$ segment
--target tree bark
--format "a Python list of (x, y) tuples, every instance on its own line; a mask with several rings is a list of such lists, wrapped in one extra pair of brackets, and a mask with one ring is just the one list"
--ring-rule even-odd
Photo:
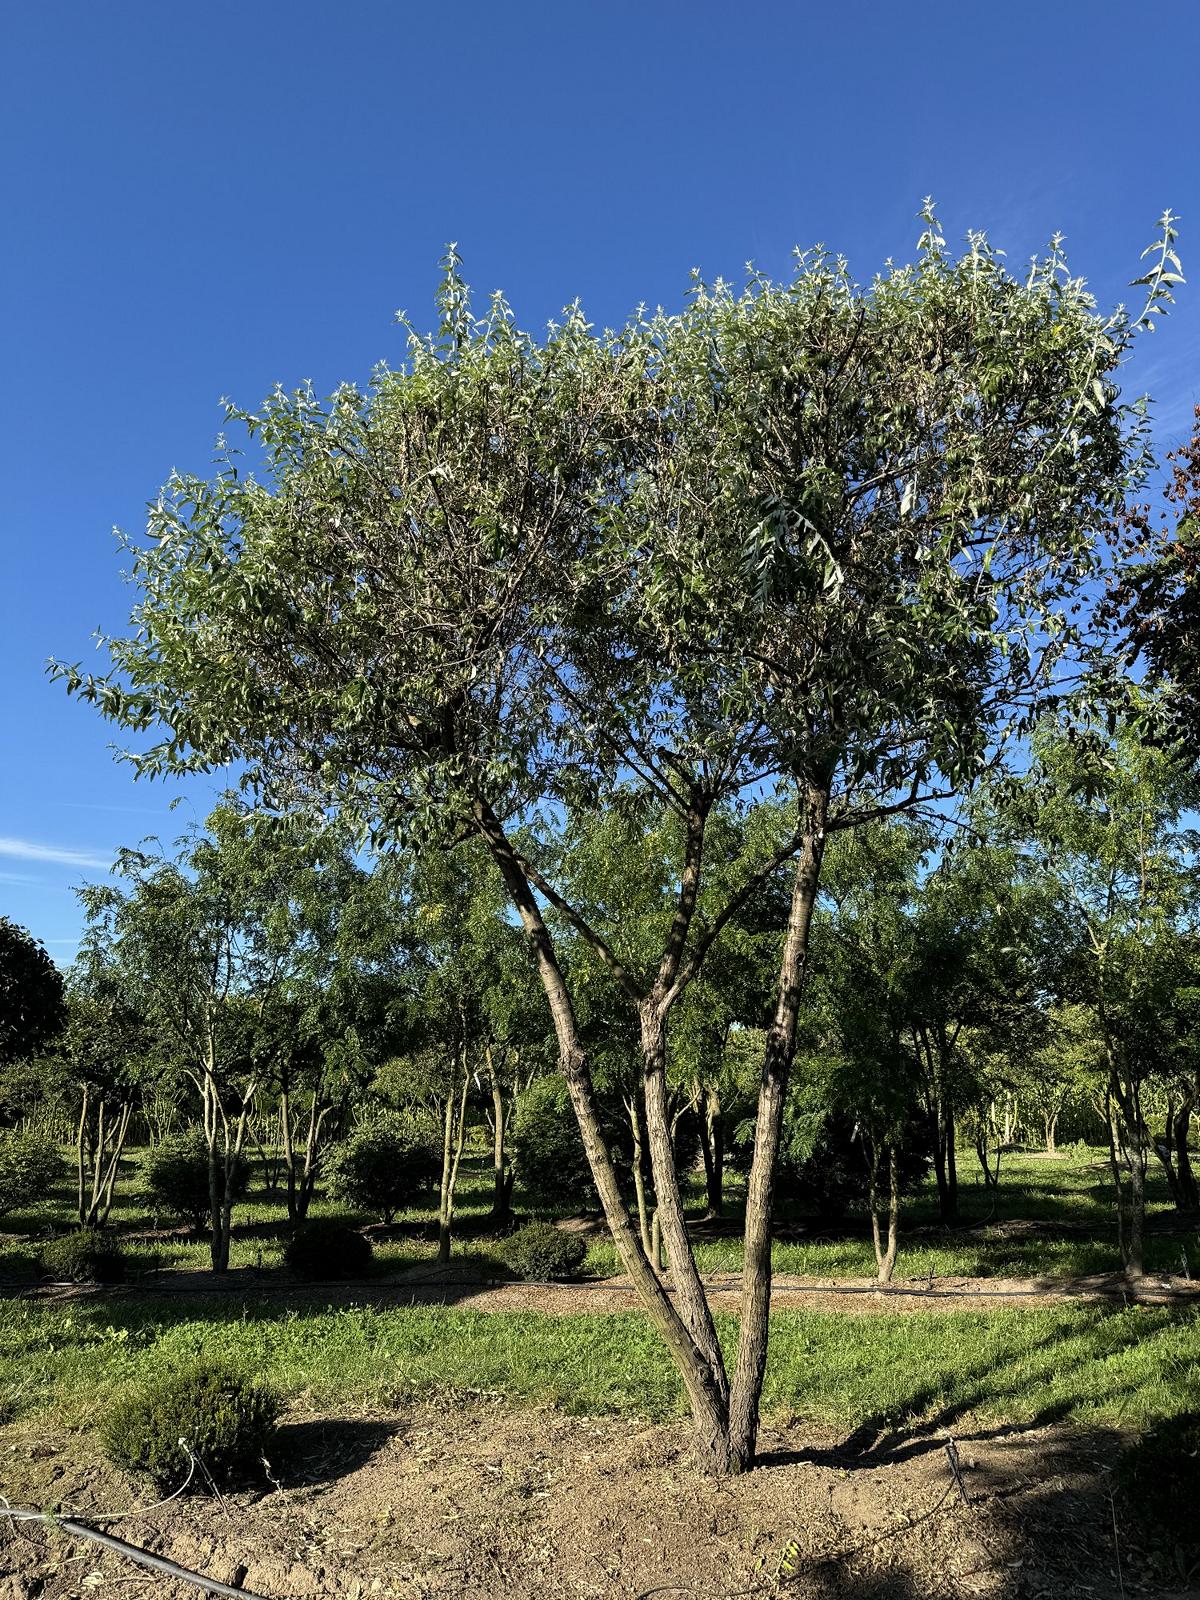
[(654, 1271), (629, 1216), (614, 1167), (603, 1136), (594, 1087), (572, 1000), (548, 929), (528, 879), (494, 813), (482, 802), (475, 802), (475, 825), (497, 865), (532, 947), (556, 1035), (560, 1068), (568, 1088), (588, 1163), (620, 1261), (682, 1376), (691, 1406), (697, 1455), (701, 1469), (720, 1475), (730, 1470), (728, 1402)]
[(806, 834), (797, 861), (789, 920), (782, 953), (775, 1015), (766, 1040), (760, 1083), (753, 1155), (747, 1186), (741, 1328), (730, 1405), (730, 1468), (735, 1471), (748, 1470), (754, 1462), (768, 1341), (771, 1286), (772, 1204), (784, 1104), (795, 1044), (800, 1002), (806, 972), (810, 931), (824, 852), (828, 793), (811, 785), (806, 798), (808, 814)]
[(888, 1180), (887, 1243), (886, 1248), (882, 1245), (878, 1199), (878, 1154), (873, 1152), (870, 1185), (870, 1205), (873, 1243), (879, 1282), (886, 1284), (892, 1280), (898, 1249), (899, 1191), (897, 1154), (894, 1145), (888, 1145)]
[(437, 1260), (438, 1265), (447, 1265), (450, 1259), (455, 1196), (458, 1174), (465, 1140), (467, 1099), (469, 1089), (470, 1077), (465, 1060), (462, 1064), (461, 1092), (452, 1084), (447, 1094), (444, 1109), (444, 1130), (443, 1161), (439, 1205), (439, 1234)]

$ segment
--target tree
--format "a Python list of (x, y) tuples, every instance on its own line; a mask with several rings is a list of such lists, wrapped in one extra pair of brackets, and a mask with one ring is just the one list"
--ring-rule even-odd
[(53, 1040), (62, 1027), (64, 1016), (64, 984), (62, 976), (39, 941), (7, 918), (0, 916), (0, 1068), (33, 1053)]
[(67, 1024), (60, 1044), (67, 1075), (78, 1094), (76, 1141), (77, 1211), (80, 1227), (91, 1228), (106, 1224), (112, 1207), (120, 1163), (143, 1085), (162, 1071), (154, 1031), (138, 1004), (114, 951), (101, 941), (111, 925), (88, 921), (78, 959), (70, 973), (67, 997)]
[(1103, 1053), (1111, 1167), (1117, 1192), (1119, 1240), (1128, 1275), (1140, 1278), (1144, 1267), (1145, 1174), (1151, 1146), (1145, 1100), (1151, 1082), (1172, 1061), (1191, 982), (1197, 901), (1197, 837), (1180, 820), (1196, 803), (1196, 780), (1175, 749), (1146, 744), (1137, 721), (1119, 723), (1112, 734), (1047, 724), (1036, 736), (1034, 770), (1009, 797), (1007, 812), (996, 821), (1027, 841), (1027, 870), (1056, 901), (1059, 999), (1087, 1008)]
[[(479, 838), (531, 940), (590, 1167), (621, 1259), (680, 1370), (693, 1408), (700, 1459), (713, 1471), (742, 1470), (753, 1460), (768, 1333), (772, 1181), (825, 842), (830, 832), (971, 782), (1033, 711), (1079, 636), (1070, 609), (1096, 562), (1092, 530), (1140, 461), (1139, 420), (1119, 405), (1111, 377), (1133, 333), (1124, 311), (1102, 317), (1057, 248), (1018, 279), (980, 235), (952, 258), (928, 209), (918, 260), (861, 287), (827, 254), (802, 256), (788, 284), (755, 276), (743, 293), (698, 284), (687, 309), (599, 337), (573, 309), (540, 346), (519, 331), (501, 299), (476, 318), (452, 256), (440, 294), (440, 334), (410, 341), (408, 367), (320, 406), (310, 393), (276, 394), (259, 415), (237, 413), (266, 457), (262, 484), (229, 458), (213, 481), (174, 478), (155, 507), (132, 574), (143, 593), (105, 679), (62, 668), (69, 685), (129, 729), (165, 728), (165, 739), (134, 757), (141, 772), (180, 770), (240, 759), (265, 801), (335, 807), (386, 837)], [(748, 1197), (742, 1329), (735, 1371), (728, 1373), (689, 1242), (672, 1148), (667, 1088), (670, 1015), (730, 921), (788, 861), (796, 871), (764, 1059)], [(596, 927), (556, 887), (557, 823), (566, 807), (608, 802), (623, 789), (672, 813), (679, 831), (673, 890), (654, 961), (634, 968), (622, 956), (619, 911)], [(589, 1061), (548, 907), (597, 951), (638, 1021), (649, 1158), (676, 1297), (668, 1298), (631, 1224), (600, 1125)], [(711, 817), (773, 790), (789, 808), (788, 823), (712, 880), (707, 849)]]

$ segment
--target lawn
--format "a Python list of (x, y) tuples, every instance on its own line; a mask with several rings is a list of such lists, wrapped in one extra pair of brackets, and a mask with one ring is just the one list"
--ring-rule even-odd
[[(931, 1182), (906, 1202), (897, 1275), (904, 1277), (1031, 1277), (1098, 1273), (1119, 1270), (1111, 1185), (1104, 1151), (1074, 1146), (1055, 1158), (1029, 1152), (1006, 1155), (999, 1190), (984, 1189), (973, 1156), (959, 1155), (960, 1224), (950, 1229), (937, 1221), (936, 1193)], [(874, 1275), (874, 1259), (863, 1215), (818, 1224), (783, 1209), (773, 1260), (776, 1271), (834, 1279)], [(208, 1247), (149, 1210), (141, 1188), (142, 1151), (133, 1151), (125, 1161), (111, 1222), (125, 1235), (132, 1276), (163, 1269), (207, 1269)], [(63, 1182), (34, 1211), (4, 1218), (0, 1235), (0, 1280), (29, 1281), (40, 1276), (37, 1236), (72, 1225), (72, 1195), (65, 1161)], [(271, 1268), (281, 1265), (287, 1229), (282, 1199), (266, 1194), (257, 1162), (249, 1195), (236, 1212), (231, 1266)], [(458, 1202), (456, 1255), (472, 1259), (484, 1277), (501, 1269), (498, 1243), (484, 1221), (491, 1204), (491, 1173), (485, 1156), (475, 1153), (465, 1161)], [(1200, 1273), (1200, 1232), (1171, 1209), (1162, 1178), (1150, 1169), (1147, 1264), (1151, 1271)], [(720, 1224), (701, 1223), (702, 1195), (697, 1184), (691, 1192), (697, 1259), (703, 1272), (735, 1272), (741, 1270), (740, 1186), (735, 1175), (728, 1186), (728, 1217)], [(433, 1210), (407, 1212), (391, 1230), (373, 1230), (378, 1272), (387, 1273), (433, 1260), (437, 1227)], [(586, 1271), (601, 1278), (619, 1270), (614, 1249), (598, 1236), (590, 1249)], [(339, 1214), (364, 1227), (371, 1218), (346, 1212), (318, 1194), (312, 1215)], [(517, 1189), (515, 1205), (522, 1214), (553, 1214), (554, 1209), (530, 1204)]]
[[(488, 1395), (585, 1414), (617, 1413), (659, 1419), (684, 1413), (679, 1378), (649, 1325), (636, 1313), (567, 1317), (430, 1308), (287, 1307), (257, 1299), (234, 1305), (137, 1297), (64, 1308), (12, 1301), (0, 1308), (0, 1403), (6, 1420), (46, 1412), (65, 1425), (89, 1427), (121, 1384), (148, 1377), (206, 1351), (217, 1351), (271, 1380), (301, 1409), (372, 1411), (428, 1395)], [(1065, 1420), (1132, 1427), (1200, 1406), (1200, 1319), (1195, 1312), (1160, 1307), (1074, 1304), (1044, 1308), (898, 1316), (786, 1312), (775, 1316), (764, 1404), (768, 1415), (839, 1428), (947, 1425), (961, 1417), (1019, 1422)], [(720, 1334), (728, 1347), (736, 1336), (733, 1319), (722, 1317)]]

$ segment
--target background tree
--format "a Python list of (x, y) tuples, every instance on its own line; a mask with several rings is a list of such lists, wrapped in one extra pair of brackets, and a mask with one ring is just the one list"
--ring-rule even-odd
[(8, 918), (0, 916), (0, 1069), (21, 1058), (32, 1054), (54, 1039), (64, 1022), (64, 980), (42, 944)]
[(1036, 768), (1011, 797), (1007, 824), (1028, 840), (1028, 867), (1057, 905), (1060, 998), (1087, 1008), (1102, 1046), (1105, 1065), (1105, 1098), (1122, 1255), (1130, 1277), (1140, 1277), (1144, 1266), (1145, 1173), (1151, 1144), (1145, 1099), (1155, 1074), (1162, 1071), (1175, 1030), (1172, 1008), (1187, 986), (1197, 904), (1196, 838), (1180, 821), (1196, 800), (1195, 779), (1173, 750), (1145, 743), (1135, 722), (1124, 722), (1110, 736), (1047, 725), (1035, 739)]

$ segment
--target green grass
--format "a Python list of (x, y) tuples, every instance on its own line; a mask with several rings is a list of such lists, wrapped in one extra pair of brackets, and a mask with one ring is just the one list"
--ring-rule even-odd
[[(180, 1302), (125, 1299), (64, 1309), (26, 1303), (0, 1306), (0, 1402), (8, 1416), (48, 1414), (67, 1426), (92, 1426), (115, 1389), (215, 1349), (275, 1383), (300, 1407), (379, 1409), (411, 1397), (485, 1393), (515, 1403), (552, 1405), (571, 1412), (627, 1414), (655, 1419), (683, 1414), (680, 1383), (653, 1331), (637, 1313), (568, 1318), (434, 1308), (284, 1308), (275, 1303), (206, 1306), (201, 1315)], [(905, 1315), (784, 1313), (775, 1316), (765, 1397), (766, 1413), (838, 1428), (977, 1421), (1034, 1422), (1057, 1420), (1136, 1427), (1200, 1406), (1200, 1317), (1168, 1308), (1075, 1305), (1029, 1310)], [(721, 1336), (729, 1349), (737, 1331), (730, 1318), (721, 1318)]]
[[(1032, 1153), (1005, 1155), (999, 1192), (987, 1190), (978, 1180), (974, 1155), (959, 1153), (961, 1226), (949, 1230), (937, 1222), (936, 1194), (931, 1183), (904, 1203), (899, 1277), (1038, 1277), (1116, 1271), (1120, 1266), (1107, 1164), (1103, 1151), (1072, 1148), (1053, 1161)], [(209, 1264), (207, 1243), (178, 1236), (144, 1240), (129, 1237), (173, 1220), (153, 1217), (140, 1187), (144, 1152), (132, 1151), (125, 1161), (111, 1222), (125, 1234), (132, 1276), (163, 1269), (206, 1270)], [(835, 1279), (874, 1275), (874, 1260), (861, 1216), (844, 1225), (810, 1233), (785, 1213), (774, 1253), (775, 1271)], [(72, 1224), (72, 1197), (66, 1162), (61, 1185), (38, 1208), (0, 1220), (0, 1279), (32, 1281), (41, 1275), (36, 1236)], [(236, 1211), (231, 1266), (271, 1268), (281, 1266), (287, 1226), (282, 1200), (265, 1194), (257, 1164), (250, 1196)], [(496, 1241), (483, 1230), (491, 1199), (491, 1175), (485, 1157), (476, 1154), (465, 1161), (458, 1202), (457, 1257), (470, 1253), (483, 1276), (501, 1268)], [(433, 1260), (437, 1227), (432, 1209), (407, 1213), (391, 1237), (376, 1237), (376, 1270), (382, 1274)], [(735, 1231), (742, 1193), (734, 1175), (728, 1189), (731, 1222), (726, 1230), (696, 1227), (696, 1252), (702, 1272), (740, 1271), (743, 1249)], [(1149, 1234), (1146, 1263), (1152, 1271), (1200, 1271), (1200, 1235), (1195, 1230)], [(1149, 1177), (1149, 1223), (1175, 1225), (1164, 1183), (1152, 1167)], [(597, 1240), (588, 1255), (587, 1272), (602, 1277), (618, 1270), (615, 1253), (606, 1240)], [(371, 1221), (367, 1216), (348, 1214), (319, 1194), (312, 1215), (341, 1215), (358, 1224)], [(1014, 1218), (1034, 1225), (1030, 1231), (1005, 1232)], [(530, 1205), (518, 1191), (514, 1204), (523, 1212), (547, 1209)], [(695, 1182), (689, 1197), (699, 1215), (702, 1197)]]

